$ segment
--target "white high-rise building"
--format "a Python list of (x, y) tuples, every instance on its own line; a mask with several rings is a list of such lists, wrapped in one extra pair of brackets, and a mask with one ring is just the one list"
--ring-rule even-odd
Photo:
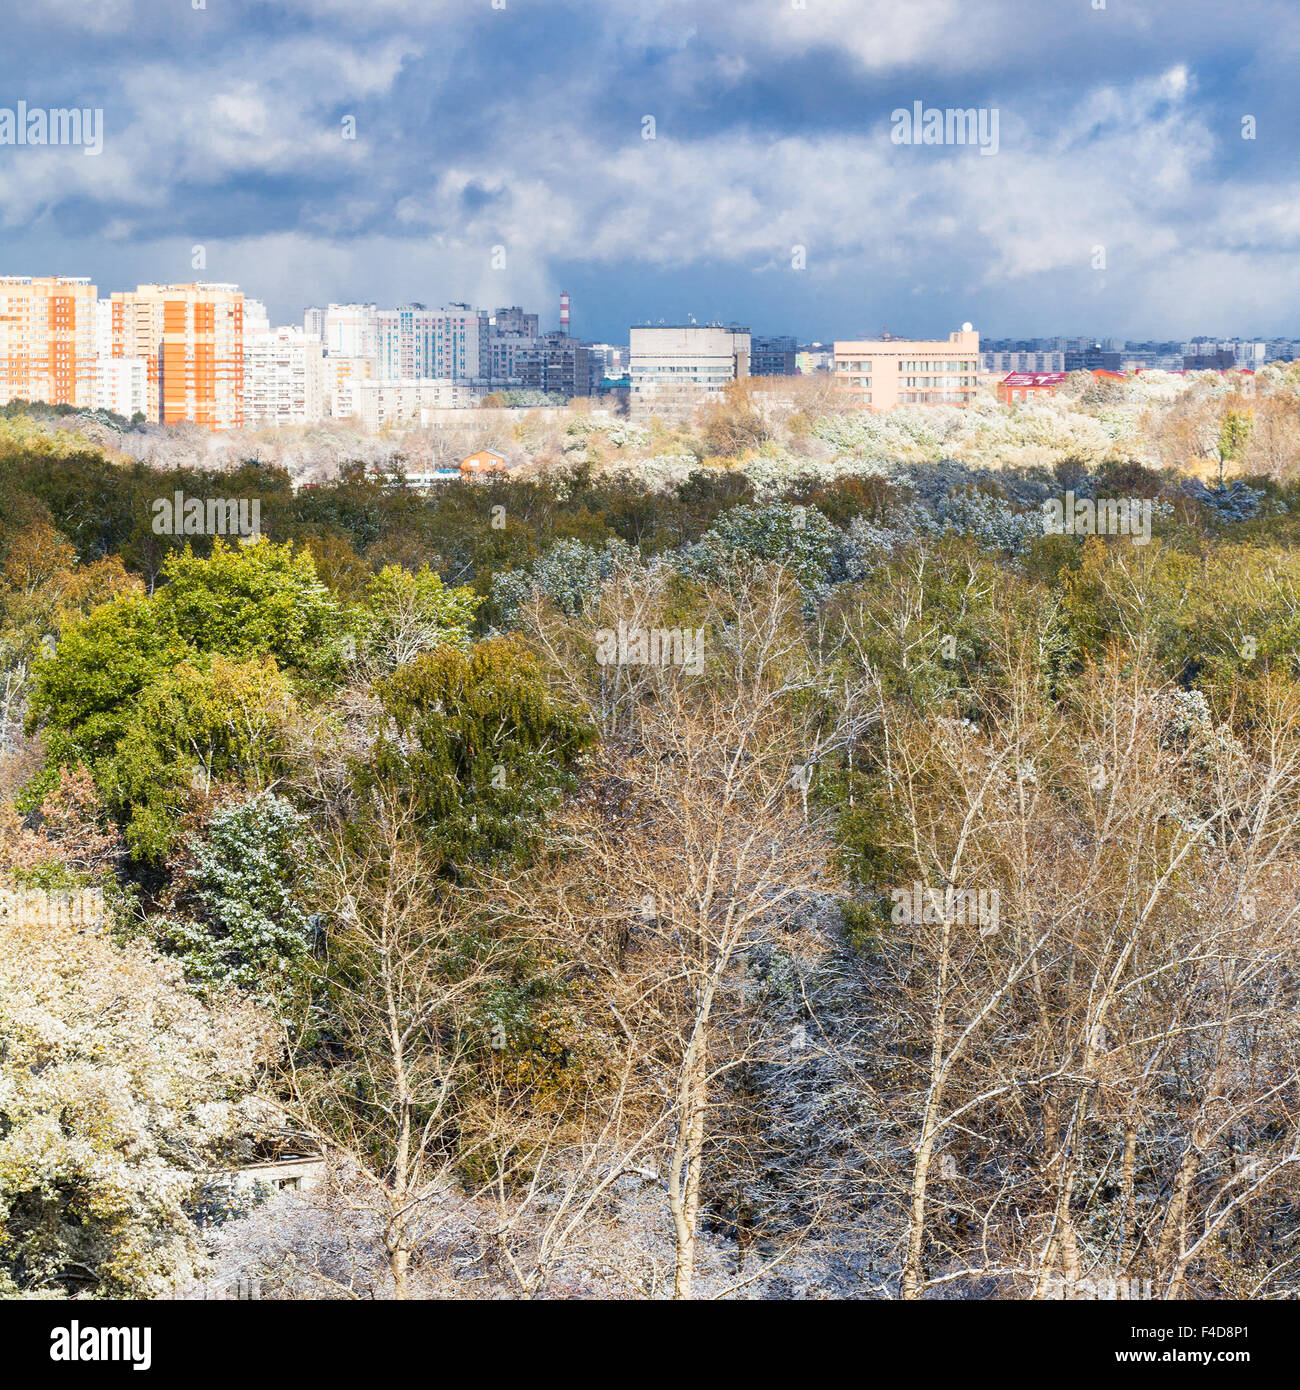
[(113, 338), (112, 329), (112, 300), (108, 298), (101, 298), (96, 301), (95, 316), (95, 353), (98, 358), (111, 358)]
[(244, 302), (243, 333), (246, 339), (270, 332), (271, 328), (266, 304), (262, 301), (245, 297)]
[(97, 288), (85, 277), (35, 277), (1, 276), (0, 281), (0, 403), (14, 399), (80, 406), (89, 405), (93, 392)]
[(488, 386), (492, 376), (491, 331), (487, 312), (457, 302), (436, 310), (415, 303), (377, 312), (374, 320), (377, 330), (377, 377), (388, 379), (445, 379)]
[(299, 426), (314, 423), (324, 418), (327, 404), (327, 382), (321, 345), (296, 328), (284, 327), (244, 339), (244, 418), (249, 428)]
[(111, 298), (99, 298), (95, 307), (95, 364), (92, 400), (94, 408), (113, 412), (129, 420), (138, 413), (147, 415), (149, 398), (148, 361), (141, 357), (113, 357), (112, 302)]
[(1267, 343), (1262, 341), (1241, 341), (1232, 343), (1236, 365), (1243, 369), (1257, 370), (1263, 367), (1267, 360)]
[(148, 380), (148, 362), (142, 358), (114, 358), (110, 355), (101, 355), (96, 357), (93, 391), (94, 408), (113, 412), (129, 420), (137, 414), (147, 415), (149, 385)]
[(376, 316), (378, 312), (376, 304), (332, 304), (324, 311), (321, 323), (321, 339), (325, 352), (331, 356), (376, 358), (377, 352)]

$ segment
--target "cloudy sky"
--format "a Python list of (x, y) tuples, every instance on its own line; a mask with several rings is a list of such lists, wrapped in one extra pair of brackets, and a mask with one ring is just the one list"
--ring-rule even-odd
[[(1062, 0), (278, 0), (47, 0), (24, 6), (9, 1), (0, 61), (0, 107), (102, 107), (104, 152), (0, 145), (0, 274), (89, 274), (104, 292), (146, 280), (230, 279), (269, 303), (274, 321), (298, 321), (304, 305), (335, 300), (524, 303), (554, 327), (559, 290), (573, 292), (575, 333), (619, 342), (632, 322), (718, 319), (820, 339), (878, 333), (944, 334), (969, 318), (987, 337), (1079, 333), (1135, 337), (1231, 333), (1300, 336), (1300, 4), (1288, 0)], [(998, 111), (999, 150), (893, 143), (891, 112), (917, 103)], [(191, 269), (194, 246), (204, 247), (206, 269)]]

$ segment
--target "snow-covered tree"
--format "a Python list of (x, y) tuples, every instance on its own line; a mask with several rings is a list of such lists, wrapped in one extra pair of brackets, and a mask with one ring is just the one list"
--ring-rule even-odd
[(0, 917), (0, 1282), (18, 1293), (134, 1297), (158, 1295), (192, 1273), (201, 1251), (190, 1208), (203, 1172), (222, 1161), (257, 1123), (248, 1092), (256, 1069), (266, 1054), (267, 1018), (248, 1002), (204, 1004), (185, 989), (178, 969), (138, 944), (122, 950), (105, 937)]

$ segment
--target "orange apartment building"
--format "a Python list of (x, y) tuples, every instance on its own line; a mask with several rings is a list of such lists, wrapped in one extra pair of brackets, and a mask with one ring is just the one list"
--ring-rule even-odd
[(834, 342), (834, 369), (837, 387), (857, 404), (874, 412), (887, 411), (899, 405), (924, 404), (968, 405), (975, 399), (978, 389), (979, 357), (979, 334), (966, 323), (961, 330), (950, 334), (948, 341), (885, 339)]
[(88, 279), (77, 277), (34, 277), (0, 276), (0, 404), (16, 399), (91, 408), (94, 404), (96, 365), (95, 328), (97, 289)]
[(243, 294), (231, 284), (195, 283), (174, 285), (140, 285), (136, 291), (113, 292), (111, 303), (111, 332), (113, 357), (143, 357), (149, 366), (149, 400), (146, 414), (150, 423), (173, 424), (191, 422), (211, 430), (240, 429), (243, 425)]

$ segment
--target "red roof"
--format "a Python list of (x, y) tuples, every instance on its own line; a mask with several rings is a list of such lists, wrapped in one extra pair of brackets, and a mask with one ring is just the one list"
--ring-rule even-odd
[(1066, 380), (1066, 372), (1051, 372), (1049, 373), (1010, 373), (1000, 384), (1004, 387), (1011, 387), (1042, 388), (1059, 385)]
[(1121, 372), (1116, 372), (1106, 369), (1102, 369), (1098, 368), (1093, 370), (1092, 375), (1096, 378), (1108, 378), (1118, 380), (1125, 380), (1125, 375)]

